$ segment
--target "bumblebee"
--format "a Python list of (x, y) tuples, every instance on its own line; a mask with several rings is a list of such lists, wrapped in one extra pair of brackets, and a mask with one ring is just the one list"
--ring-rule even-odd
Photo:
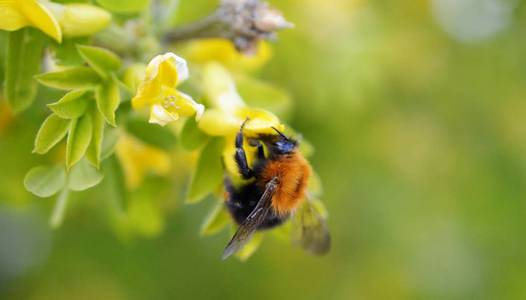
[(236, 232), (226, 247), (222, 258), (225, 259), (239, 250), (248, 242), (256, 231), (269, 229), (282, 224), (293, 216), (293, 240), (299, 244), (305, 249), (315, 254), (323, 254), (329, 251), (330, 245), (330, 236), (323, 218), (307, 199), (307, 186), (311, 172), (311, 168), (308, 162), (298, 150), (298, 141), (288, 137), (274, 127), (275, 134), (262, 134), (248, 140), (251, 146), (256, 147), (254, 163), (250, 167), (247, 159), (247, 155), (243, 146), (245, 137), (242, 131), (248, 119), (241, 126), (235, 138), (235, 153), (233, 157), (240, 175), (245, 180), (243, 185), (236, 187), (228, 176), (225, 178), (226, 206), (233, 219), (239, 226)]

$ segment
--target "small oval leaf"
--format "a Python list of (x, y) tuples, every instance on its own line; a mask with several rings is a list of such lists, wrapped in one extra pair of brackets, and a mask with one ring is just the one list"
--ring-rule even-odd
[(263, 233), (259, 232), (256, 232), (253, 236), (251, 240), (244, 245), (243, 248), (238, 251), (235, 255), (236, 257), (242, 261), (245, 261), (250, 257), (257, 251), (261, 244), (263, 240)]
[(4, 96), (12, 108), (15, 113), (22, 111), (29, 107), (34, 100), (37, 92), (37, 85), (33, 78), (36, 74), (40, 72), (43, 49), (46, 43), (46, 40), (41, 32), (31, 28), (24, 28), (7, 34), (6, 50), (5, 55), (5, 69)]
[(115, 118), (115, 112), (118, 107), (120, 103), (120, 92), (118, 84), (115, 79), (112, 78), (110, 81), (105, 83), (98, 86), (95, 93), (96, 97), (97, 107), (104, 117), (109, 124), (116, 127)]
[(104, 133), (104, 137), (101, 148), (101, 160), (104, 160), (111, 156), (114, 152), (121, 133), (120, 129), (113, 128), (110, 128)]
[(70, 120), (63, 119), (59, 117), (55, 114), (51, 114), (43, 123), (40, 128), (38, 132), (36, 137), (33, 151), (34, 153), (43, 154), (47, 153), (50, 149), (63, 139), (67, 132), (70, 124)]
[(223, 171), (221, 161), (221, 157), (224, 146), (224, 142), (223, 138), (211, 138), (202, 150), (197, 163), (196, 169), (192, 177), (186, 201), (188, 203), (197, 203), (209, 194), (211, 193), (221, 184), (223, 176)]
[(110, 75), (110, 72), (115, 71), (119, 69), (121, 65), (121, 61), (119, 57), (114, 53), (106, 49), (92, 46), (79, 45), (77, 48), (81, 56), (86, 63), (91, 67), (101, 76), (105, 78)]
[(94, 70), (88, 67), (82, 66), (75, 67), (70, 67), (57, 71), (55, 71), (38, 75), (35, 78), (42, 84), (53, 88), (65, 90), (78, 89), (93, 88), (101, 82), (100, 78)]
[(97, 109), (93, 107), (90, 111), (92, 122), (92, 139), (90, 144), (86, 152), (86, 157), (90, 163), (98, 169), (100, 165), (101, 157), (101, 151), (103, 142), (105, 122), (103, 117)]
[(104, 176), (92, 166), (84, 159), (77, 164), (72, 168), (68, 175), (68, 186), (70, 190), (77, 191), (82, 191), (90, 188), (99, 184), (102, 180)]
[(54, 103), (48, 104), (48, 107), (60, 117), (67, 119), (72, 119), (77, 118), (84, 114), (88, 103), (87, 90), (80, 89), (82, 90), (74, 90), (69, 92), (65, 95), (58, 101)]
[(223, 201), (219, 200), (214, 206), (205, 219), (201, 226), (200, 233), (203, 236), (213, 235), (221, 231), (227, 224), (231, 222), (231, 218), (227, 210)]
[(69, 170), (72, 166), (76, 163), (83, 157), (90, 143), (92, 136), (92, 123), (90, 114), (86, 114), (80, 118), (72, 120), (70, 127), (67, 141), (66, 156), (66, 165)]
[(53, 54), (53, 58), (56, 64), (62, 66), (77, 66), (83, 64), (83, 60), (77, 50), (76, 46), (79, 44), (90, 44), (90, 37), (74, 37), (76, 38), (69, 37), (65, 37), (60, 44), (54, 44), (50, 45)]
[(63, 188), (66, 179), (66, 175), (63, 167), (59, 166), (37, 166), (30, 170), (26, 175), (24, 181), (24, 185), (26, 189), (35, 195), (39, 197), (49, 197), (55, 194)]

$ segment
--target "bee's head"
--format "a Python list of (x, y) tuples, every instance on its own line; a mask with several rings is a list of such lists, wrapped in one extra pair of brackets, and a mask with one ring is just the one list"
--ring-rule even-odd
[(285, 135), (278, 130), (276, 128), (272, 127), (278, 134), (260, 136), (260, 140), (264, 142), (268, 148), (270, 153), (277, 155), (283, 155), (292, 153), (296, 149), (298, 145), (297, 141)]

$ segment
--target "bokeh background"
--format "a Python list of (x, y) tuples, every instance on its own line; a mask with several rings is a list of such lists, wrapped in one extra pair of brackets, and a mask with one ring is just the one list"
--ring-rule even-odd
[[(165, 230), (158, 238), (119, 240), (95, 212), (94, 199), (86, 198), (69, 211), (64, 226), (52, 232), (46, 222), (54, 200), (35, 198), (22, 187), (23, 175), (40, 159), (28, 152), (42, 116), (33, 109), (34, 123), (12, 121), (0, 134), (0, 299), (526, 299), (526, 21), (526, 4), (517, 0), (443, 0), (399, 1), (371, 0), (272, 0), (297, 27), (281, 33), (273, 48), (274, 56), (259, 76), (289, 91), (295, 101), (291, 122), (317, 149), (311, 160), (323, 180), (325, 202), (330, 213), (329, 224), (333, 238), (333, 252), (322, 258), (312, 257), (286, 243), (268, 238), (249, 262), (222, 261), (218, 258), (229, 236), (228, 232), (209, 238), (198, 237), (199, 225), (212, 201), (182, 207), (181, 199), (173, 198), (180, 207), (168, 216)], [(210, 13), (217, 1), (180, 0), (177, 16), (182, 23)]]

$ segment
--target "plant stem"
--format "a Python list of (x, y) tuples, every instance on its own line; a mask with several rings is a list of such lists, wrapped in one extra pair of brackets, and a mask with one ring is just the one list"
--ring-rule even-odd
[(217, 13), (214, 13), (202, 19), (186, 25), (173, 29), (167, 33), (164, 37), (164, 42), (169, 43), (200, 38), (223, 37), (224, 33), (228, 28), (228, 24), (225, 24), (221, 19)]
[(50, 226), (54, 229), (58, 228), (62, 223), (64, 218), (66, 208), (69, 197), (69, 190), (66, 185), (58, 196), (57, 200), (50, 219)]
[(218, 8), (210, 15), (202, 19), (181, 27), (173, 29), (165, 34), (163, 40), (165, 44), (193, 39), (206, 38), (222, 38), (230, 40), (234, 45), (238, 51), (248, 54), (255, 52), (258, 41), (262, 39), (269, 40), (274, 39), (278, 30), (292, 27), (293, 25), (285, 20), (280, 11), (269, 6), (269, 4), (260, 0), (222, 0)]

